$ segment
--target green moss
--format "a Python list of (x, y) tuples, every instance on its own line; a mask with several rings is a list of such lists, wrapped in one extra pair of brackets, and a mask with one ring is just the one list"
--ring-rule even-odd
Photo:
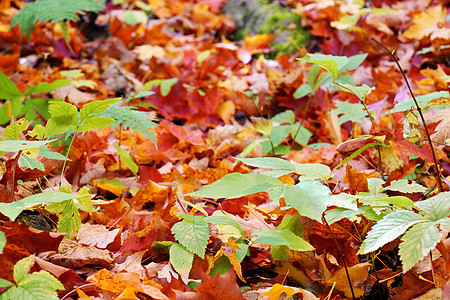
[[(262, 8), (262, 10), (266, 16), (264, 22), (257, 29), (258, 34), (271, 34), (275, 33), (279, 35), (273, 40), (271, 44), (277, 51), (277, 53), (285, 53), (287, 52), (292, 53), (296, 51), (298, 47), (305, 47), (309, 37), (309, 32), (300, 27), (300, 23), (301, 17), (287, 8), (275, 3), (265, 4)], [(294, 27), (290, 24), (295, 24), (295, 29), (288, 29)]]

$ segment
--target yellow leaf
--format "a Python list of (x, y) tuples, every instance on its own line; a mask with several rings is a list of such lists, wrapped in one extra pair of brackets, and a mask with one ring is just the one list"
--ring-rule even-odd
[(446, 18), (446, 9), (443, 9), (439, 4), (437, 6), (430, 8), (428, 12), (421, 11), (421, 12), (413, 16), (413, 24), (403, 34), (403, 38), (419, 40), (429, 36), (441, 27), (439, 24), (444, 25)]
[(264, 295), (269, 296), (268, 300), (276, 300), (280, 299), (282, 294), (285, 293), (286, 295), (286, 299), (287, 299), (295, 294), (299, 293), (301, 291), (300, 290), (296, 292), (292, 287), (284, 286), (280, 284), (277, 283), (271, 288), (269, 292), (264, 293)]

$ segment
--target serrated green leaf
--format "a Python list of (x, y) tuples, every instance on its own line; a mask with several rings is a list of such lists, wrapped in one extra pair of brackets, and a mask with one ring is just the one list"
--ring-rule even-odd
[(427, 222), (427, 219), (416, 213), (410, 211), (402, 210), (400, 211), (392, 212), (379, 221), (374, 225), (361, 246), (360, 251), (359, 249), (358, 254), (365, 254), (376, 250), (388, 243), (392, 241), (401, 235), (410, 227), (418, 223)]
[(305, 84), (296, 89), (296, 90), (293, 95), (294, 98), (297, 99), (301, 98), (311, 93), (312, 93), (312, 89), (311, 85), (307, 84)]
[(119, 98), (111, 98), (113, 99), (100, 100), (96, 100), (88, 103), (84, 105), (82, 109), (80, 109), (80, 122), (82, 122), (88, 118), (88, 117), (102, 113), (111, 105), (119, 101), (121, 99)]
[(299, 214), (321, 222), (322, 214), (326, 209), (330, 199), (330, 189), (317, 181), (309, 180), (300, 182), (296, 185), (289, 185), (285, 188), (284, 195), (286, 204), (291, 206), (297, 210)]
[(331, 169), (326, 165), (318, 163), (302, 163), (304, 164), (295, 163), (295, 168), (294, 172), (302, 176), (299, 178), (301, 181), (310, 180), (323, 179), (328, 180), (331, 176)]
[(274, 187), (284, 185), (281, 181), (275, 178), (261, 174), (250, 174), (232, 173), (226, 175), (221, 179), (201, 188), (197, 191), (185, 195), (190, 196), (201, 197), (214, 199), (227, 198), (236, 198), (267, 190)]
[[(72, 104), (66, 102), (60, 101), (54, 101), (50, 102), (49, 111), (53, 118), (54, 117), (66, 117), (71, 118), (78, 115), (78, 111), (76, 107)], [(73, 124), (76, 125), (76, 123)]]
[(437, 244), (440, 240), (442, 236), (438, 229), (436, 225), (431, 222), (423, 222), (413, 226), (403, 235), (402, 240), (403, 241), (399, 246), (399, 252), (403, 267), (403, 274), (410, 270), (413, 266), (429, 253), (431, 250), (435, 248)]
[(299, 59), (298, 60), (307, 62), (315, 64), (320, 66), (328, 70), (335, 79), (338, 77), (338, 73), (348, 62), (348, 58), (344, 56), (337, 56), (320, 54), (316, 53), (317, 54), (309, 54)]
[(139, 167), (135, 162), (129, 153), (127, 152), (123, 149), (117, 144), (114, 144), (115, 147), (120, 157), (128, 168), (132, 171), (134, 175), (138, 175), (137, 174), (139, 170)]
[(357, 122), (363, 122), (365, 117), (367, 116), (366, 112), (364, 109), (363, 105), (359, 103), (351, 103), (344, 101), (338, 101), (334, 104), (336, 104), (337, 108), (330, 111), (330, 113), (341, 115), (339, 118), (338, 125), (340, 125), (348, 121)]
[(32, 130), (27, 132), (27, 136), (34, 137), (35, 137), (40, 140), (44, 138), (45, 134), (45, 127), (44, 127), (38, 123), (37, 126), (36, 124)]
[(88, 116), (84, 121), (78, 128), (78, 131), (82, 132), (86, 132), (91, 130), (94, 129), (101, 129), (110, 126), (115, 123), (114, 119), (108, 117), (98, 116)]
[(382, 192), (382, 186), (385, 182), (383, 179), (379, 178), (370, 178), (367, 180), (368, 184), (368, 188), (370, 193), (374, 195), (378, 194), (381, 190)]
[(450, 209), (450, 192), (442, 192), (428, 199), (414, 203), (421, 210), (426, 213), (426, 217), (433, 221), (437, 221), (444, 218), (448, 217)]
[(209, 228), (207, 224), (203, 221), (191, 222), (187, 222), (183, 221), (177, 223), (173, 225), (171, 231), (174, 235), (176, 240), (187, 249), (193, 253), (198, 255), (199, 257), (204, 258), (205, 252), (209, 237)]
[(170, 93), (172, 86), (178, 82), (178, 78), (170, 78), (172, 79), (167, 79), (162, 81), (160, 87), (161, 91), (161, 95), (164, 97), (168, 95)]
[(410, 183), (408, 182), (410, 181), (403, 179), (399, 179), (401, 180), (392, 181), (390, 185), (390, 186), (385, 187), (385, 189), (393, 191), (396, 191), (404, 193), (423, 193), (427, 191), (427, 189), (423, 186), (414, 182)]
[(171, 266), (184, 278), (189, 278), (189, 273), (192, 267), (194, 256), (192, 253), (187, 250), (184, 246), (177, 243), (173, 243), (170, 247), (169, 254)]
[(68, 131), (71, 126), (76, 125), (77, 121), (77, 115), (74, 115), (70, 117), (61, 116), (53, 117), (50, 119), (48, 121), (45, 128), (45, 133), (46, 137), (52, 136), (53, 135), (57, 135)]
[(291, 231), (286, 229), (280, 230), (261, 230), (254, 233), (254, 235), (258, 237), (255, 242), (266, 244), (275, 245), (282, 245), (286, 246), (290, 249), (296, 251), (310, 251), (314, 250), (314, 247), (300, 237), (296, 235)]
[(70, 199), (79, 198), (83, 195), (76, 195), (57, 191), (55, 192), (47, 192), (33, 195), (11, 203), (0, 203), (0, 213), (6, 216), (12, 220), (14, 220), (24, 209), (32, 207), (36, 205), (47, 203), (56, 202), (61, 202)]
[(65, 201), (61, 203), (62, 208), (62, 212), (59, 218), (57, 229), (58, 232), (67, 233), (66, 239), (76, 235), (81, 224), (81, 217), (77, 207), (72, 199)]
[(24, 258), (20, 260), (15, 264), (14, 268), (14, 272), (13, 274), (15, 282), (18, 284), (23, 281), (33, 265), (34, 265), (35, 261), (35, 257), (34, 255), (30, 255), (30, 256)]
[(37, 85), (32, 86), (25, 90), (24, 95), (28, 95), (32, 93), (47, 93), (55, 90), (61, 87), (69, 85), (72, 82), (69, 80), (60, 79), (49, 83), (50, 82), (43, 82)]
[(17, 98), (22, 96), (22, 94), (17, 88), (14, 82), (10, 79), (9, 79), (7, 75), (2, 72), (0, 72), (0, 99), (4, 99)]
[(26, 276), (24, 281), (19, 283), (18, 284), (17, 288), (14, 292), (14, 299), (42, 299), (55, 300), (59, 299), (56, 290), (65, 290), (64, 286), (52, 275), (48, 272), (43, 270), (38, 272), (33, 273)]
[[(440, 98), (450, 98), (450, 93), (447, 91), (437, 91), (426, 95), (422, 95), (416, 96), (416, 99), (420, 107), (423, 108), (427, 106), (431, 101)], [(413, 99), (412, 98), (408, 98), (407, 100), (400, 102), (395, 105), (393, 109), (390, 110), (391, 113), (398, 112), (402, 112), (411, 110), (411, 108), (416, 108), (416, 106)]]
[(335, 195), (331, 195), (330, 199), (329, 206), (336, 206), (340, 208), (343, 208), (357, 211), (358, 210), (357, 201), (356, 202), (357, 197), (356, 196), (344, 193), (340, 193)]
[(54, 141), (54, 139), (50, 140), (42, 141), (32, 141), (18, 140), (14, 140), (0, 141), (0, 151), (9, 152), (17, 152), (21, 150), (36, 148), (45, 145)]
[(24, 117), (6, 127), (3, 131), (3, 135), (6, 139), (11, 140), (19, 140), (20, 135), (23, 131), (27, 129), (30, 123), (29, 121), (25, 121)]

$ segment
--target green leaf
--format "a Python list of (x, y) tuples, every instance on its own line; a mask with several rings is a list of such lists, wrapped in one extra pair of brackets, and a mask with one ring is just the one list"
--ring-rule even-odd
[(14, 82), (6, 75), (2, 72), (0, 72), (0, 99), (6, 99), (17, 98), (22, 96), (22, 94), (17, 88)]
[[(38, 124), (37, 126), (36, 124), (32, 130), (27, 132), (27, 136), (33, 137), (37, 137), (35, 138), (41, 140), (44, 138), (45, 134), (45, 127), (41, 126), (43, 125)], [(40, 148), (45, 148), (45, 146), (41, 146)]]
[[(295, 142), (301, 145), (307, 145), (309, 141), (309, 140), (313, 135), (313, 133), (308, 129), (297, 122), (297, 123), (290, 126), (290, 133)], [(300, 130), (298, 130), (299, 126), (301, 126)]]
[(83, 107), (80, 111), (80, 121), (82, 122), (88, 118), (88, 117), (96, 115), (102, 113), (111, 105), (119, 101), (121, 99), (119, 98), (112, 98), (114, 99), (99, 100), (93, 101), (86, 104)]
[(315, 64), (320, 66), (328, 70), (335, 79), (338, 77), (338, 74), (343, 67), (348, 63), (348, 58), (344, 56), (338, 56), (319, 54), (315, 53), (317, 54), (309, 54), (299, 59), (298, 60), (307, 62)]
[(14, 292), (13, 299), (42, 299), (55, 300), (59, 299), (56, 290), (65, 290), (64, 286), (52, 275), (48, 272), (43, 270), (38, 272), (33, 273), (26, 276), (23, 282), (18, 283), (17, 289)]
[(34, 24), (39, 21), (42, 22), (46, 22), (50, 21), (54, 23), (66, 20), (76, 21), (80, 18), (76, 15), (85, 12), (97, 12), (103, 9), (105, 2), (99, 3), (94, 0), (79, 0), (75, 1), (69, 0), (38, 0), (33, 3), (27, 3), (23, 9), (18, 12), (13, 18), (10, 25), (10, 29), (19, 24), (20, 36), (25, 33), (28, 40), (34, 28)]
[(231, 173), (216, 181), (209, 185), (204, 186), (197, 191), (185, 195), (190, 196), (201, 197), (214, 199), (227, 198), (236, 198), (249, 195), (267, 190), (270, 188), (284, 185), (281, 181), (275, 178), (261, 174), (251, 174)]
[(251, 117), (251, 120), (254, 128), (257, 132), (262, 134), (268, 136), (270, 135), (273, 127), (273, 123), (272, 120), (260, 117)]
[[(81, 225), (81, 217), (77, 207), (72, 199), (60, 202), (62, 212), (59, 218), (57, 229), (58, 232), (66, 233), (67, 234), (66, 238), (70, 238), (71, 236), (75, 236), (78, 232), (79, 228)], [(82, 195), (77, 195), (80, 196)]]
[(196, 222), (181, 221), (173, 225), (171, 231), (174, 235), (176, 240), (187, 249), (191, 252), (198, 255), (199, 257), (204, 258), (205, 252), (209, 237), (209, 229), (208, 225), (204, 222), (200, 220)]
[(152, 87), (156, 87), (160, 86), (163, 81), (162, 79), (156, 79), (146, 82), (141, 90), (141, 92), (145, 91), (149, 91), (150, 90), (154, 88)]
[(293, 124), (295, 121), (295, 115), (293, 111), (291, 110), (287, 110), (283, 112), (276, 115), (272, 118), (272, 122), (274, 123), (283, 124)]
[(24, 258), (20, 260), (15, 264), (14, 269), (14, 274), (13, 274), (15, 282), (18, 284), (23, 281), (33, 265), (34, 265), (35, 261), (35, 257), (34, 255), (30, 255), (30, 256)]
[(427, 218), (433, 221), (437, 221), (442, 219), (448, 217), (450, 209), (450, 192), (449, 191), (445, 192), (442, 192), (426, 200), (415, 202), (415, 205), (421, 210), (426, 213)]
[(339, 101), (335, 103), (337, 108), (330, 111), (330, 113), (338, 115), (341, 115), (338, 121), (338, 125), (340, 125), (348, 121), (355, 122), (363, 122), (365, 117), (367, 116), (367, 114), (362, 104), (358, 103), (351, 103), (344, 101)]
[(359, 249), (358, 254), (365, 254), (376, 250), (388, 243), (392, 241), (401, 235), (410, 227), (418, 223), (427, 222), (427, 219), (413, 212), (404, 210), (400, 210), (389, 214), (379, 221), (374, 225), (361, 246), (360, 251)]
[(12, 140), (0, 141), (0, 151), (9, 152), (17, 152), (21, 150), (36, 148), (45, 145), (54, 141), (54, 139), (50, 140), (42, 141), (34, 141), (16, 140)]
[(41, 118), (48, 120), (51, 116), (49, 112), (49, 104), (47, 99), (39, 98), (31, 98), (33, 99), (27, 98), (24, 107), (25, 119), (30, 121), (33, 120), (33, 125), (38, 124), (42, 124), (42, 122)]
[(336, 206), (340, 208), (343, 208), (352, 210), (356, 211), (358, 210), (357, 201), (356, 202), (357, 197), (356, 196), (344, 193), (340, 193), (335, 195), (331, 195), (330, 199), (329, 206)]
[(61, 202), (70, 199), (79, 198), (83, 195), (76, 195), (57, 191), (55, 192), (47, 192), (33, 195), (11, 203), (0, 203), (0, 212), (4, 215), (13, 220), (25, 209), (41, 204), (55, 202)]
[(312, 87), (313, 91), (318, 89), (317, 88), (318, 82), (316, 82), (321, 80), (318, 80), (316, 81), (318, 75), (321, 69), (319, 65), (314, 64), (311, 68), (308, 73), (307, 81), (310, 86)]
[(275, 157), (260, 157), (256, 158), (237, 158), (236, 160), (240, 161), (247, 165), (258, 168), (282, 169), (285, 169), (293, 171), (293, 173), (296, 168), (296, 166), (292, 163), (284, 159), (279, 158)]
[(339, 75), (343, 73), (344, 71), (353, 70), (360, 66), (364, 60), (365, 60), (368, 55), (368, 53), (362, 53), (364, 54), (353, 55), (355, 56), (348, 57), (348, 61), (340, 70)]
[(280, 230), (261, 230), (254, 233), (254, 235), (258, 237), (255, 242), (266, 244), (275, 245), (282, 245), (286, 246), (290, 249), (296, 251), (310, 251), (314, 250), (314, 247), (300, 237), (296, 235), (291, 231), (286, 229)]
[(391, 197), (379, 198), (373, 199), (376, 201), (385, 202), (396, 206), (402, 208), (406, 209), (410, 208), (414, 206), (414, 202), (410, 199), (404, 196), (389, 196)]
[[(71, 118), (71, 122), (74, 117), (78, 117), (78, 111), (76, 107), (72, 104), (66, 102), (60, 101), (52, 101), (49, 107), (49, 111), (53, 118), (54, 117), (62, 117)], [(71, 124), (76, 125), (78, 120), (74, 120)]]
[(135, 162), (129, 153), (127, 152), (123, 149), (117, 144), (114, 144), (115, 147), (120, 157), (128, 168), (132, 171), (134, 175), (138, 175), (137, 174), (139, 170), (139, 167)]
[(279, 226), (276, 227), (277, 230), (282, 230), (284, 229), (289, 230), (295, 234), (296, 235), (301, 237), (303, 233), (303, 226), (300, 215), (294, 215), (296, 216), (285, 217), (282, 221)]
[(409, 182), (408, 180), (402, 179), (400, 180), (392, 181), (389, 186), (385, 187), (385, 189), (393, 191), (396, 191), (404, 193), (423, 193), (427, 191), (427, 189), (423, 186), (414, 182), (410, 183)]
[(3, 252), (4, 247), (6, 244), (7, 239), (6, 238), (5, 233), (2, 231), (0, 231), (0, 254), (4, 253)]
[(115, 123), (114, 119), (108, 117), (98, 116), (88, 116), (84, 121), (78, 128), (78, 131), (82, 132), (86, 132), (91, 130), (94, 129), (99, 129), (107, 127)]
[(71, 161), (72, 160), (63, 155), (58, 152), (49, 151), (49, 150), (46, 146), (42, 146), (40, 147), (39, 148), (39, 154), (44, 157), (51, 159), (67, 161)]
[[(420, 107), (423, 108), (427, 106), (431, 101), (440, 98), (450, 98), (450, 93), (447, 91), (437, 91), (426, 95), (422, 95), (416, 96), (416, 99)], [(411, 108), (416, 108), (416, 106), (413, 99), (411, 98), (410, 98), (406, 100), (398, 103), (394, 106), (394, 108), (390, 110), (391, 113), (398, 112), (402, 112), (411, 110)]]
[(284, 192), (284, 196), (286, 204), (291, 206), (297, 210), (299, 214), (321, 222), (322, 213), (326, 210), (330, 197), (330, 189), (317, 181), (307, 180), (301, 182), (296, 185), (287, 185)]
[(330, 168), (326, 165), (318, 163), (302, 163), (304, 164), (295, 163), (295, 168), (294, 172), (302, 176), (299, 178), (301, 181), (310, 180), (322, 179), (327, 180), (331, 177), (331, 172)]
[(294, 98), (297, 99), (301, 98), (311, 93), (312, 93), (312, 89), (311, 85), (307, 84), (305, 84), (296, 89), (296, 90), (293, 95)]
[(194, 255), (190, 252), (182, 245), (177, 243), (173, 243), (170, 248), (169, 253), (170, 258), (170, 262), (172, 266), (181, 276), (185, 278), (189, 278), (189, 274), (193, 263)]
[(51, 83), (47, 82), (43, 82), (39, 84), (26, 89), (24, 94), (27, 96), (32, 93), (47, 93), (55, 90), (61, 87), (69, 85), (72, 81), (68, 80), (59, 79), (52, 82)]
[(177, 83), (178, 79), (179, 78), (170, 78), (172, 79), (167, 79), (161, 82), (160, 88), (161, 90), (161, 94), (163, 97), (167, 96), (170, 92), (173, 85)]
[(243, 234), (244, 233), (241, 227), (238, 222), (237, 222), (229, 216), (225, 215), (220, 211), (216, 211), (210, 216), (206, 217), (202, 219), (203, 222), (212, 224), (217, 225), (229, 225), (234, 227), (238, 229), (241, 234)]
[(120, 101), (108, 107), (104, 113), (100, 114), (100, 116), (108, 117), (114, 119), (115, 123), (110, 127), (115, 128), (121, 124), (125, 129), (131, 129), (140, 133), (145, 137), (149, 139), (156, 145), (156, 138), (155, 133), (153, 129), (157, 124), (153, 122), (146, 112), (134, 110), (130, 107), (126, 106), (120, 106)]
[(371, 91), (375, 89), (375, 87), (369, 87), (368, 85), (364, 84), (360, 86), (344, 83), (340, 83), (336, 84), (333, 84), (338, 87), (344, 91), (352, 93), (356, 96), (361, 100), (364, 100), (368, 94), (370, 94)]
[(358, 210), (354, 210), (341, 207), (337, 207), (326, 211), (325, 214), (325, 218), (330, 225), (340, 220), (345, 218), (349, 219), (355, 216), (360, 213)]
[(402, 261), (403, 267), (403, 273), (405, 273), (409, 270), (418, 262), (430, 252), (430, 250), (434, 249), (440, 240), (442, 236), (438, 229), (436, 225), (431, 222), (423, 222), (413, 226), (403, 235), (402, 240), (403, 241), (399, 246), (399, 251), (400, 257)]
[(282, 245), (272, 245), (270, 251), (270, 253), (275, 261), (286, 261), (289, 259), (291, 252), (289, 248), (289, 247)]
[(80, 69), (75, 69), (71, 70), (68, 70), (60, 71), (60, 74), (65, 77), (70, 78), (76, 78), (81, 77), (85, 75)]
[(23, 131), (27, 129), (30, 123), (29, 121), (25, 121), (25, 119), (23, 118), (11, 124), (4, 129), (3, 132), (4, 137), (9, 140), (19, 140), (20, 135)]
[(45, 168), (42, 162), (39, 161), (35, 158), (23, 154), (19, 157), (19, 161), (20, 165), (26, 167), (30, 169), (38, 169), (44, 172), (45, 172)]
[(209, 274), (211, 276), (213, 276), (219, 273), (222, 275), (223, 275), (229, 271), (232, 266), (228, 258), (224, 255), (222, 255), (214, 261), (214, 265)]

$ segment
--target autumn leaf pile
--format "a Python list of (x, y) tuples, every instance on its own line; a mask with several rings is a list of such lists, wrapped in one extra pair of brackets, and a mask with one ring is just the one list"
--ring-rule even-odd
[[(44, 159), (45, 172), (17, 167), (13, 156), (4, 156), (0, 175), (0, 202), (13, 202), (5, 196), (13, 189), (15, 200), (40, 192), (37, 181), (50, 191), (62, 181), (71, 185), (74, 192), (86, 187), (95, 206), (92, 212), (80, 211), (82, 224), (75, 238), (67, 239), (56, 231), (55, 216), (39, 206), (32, 212), (46, 219), (51, 231), (38, 230), (21, 221), (0, 217), (0, 228), (5, 234), (7, 242), (0, 257), (1, 278), (14, 282), (14, 265), (23, 258), (36, 255), (33, 271), (46, 270), (62, 283), (64, 290), (57, 290), (60, 298), (71, 299), (278, 299), (284, 293), (306, 299), (352, 299), (352, 293), (372, 299), (412, 299), (436, 287), (443, 297), (450, 296), (449, 273), (450, 269), (449, 240), (442, 240), (432, 252), (432, 266), (429, 257), (404, 274), (396, 251), (400, 238), (379, 249), (370, 269), (365, 257), (357, 254), (361, 241), (374, 223), (362, 218), (343, 219), (330, 226), (301, 216), (302, 236), (314, 247), (314, 251), (291, 251), (288, 261), (274, 262), (268, 244), (254, 243), (249, 248), (248, 256), (241, 262), (235, 257), (239, 246), (223, 231), (211, 225), (204, 258), (195, 255), (191, 269), (182, 277), (172, 268), (165, 242), (175, 242), (173, 226), (180, 223), (180, 214), (199, 215), (199, 207), (210, 215), (215, 211), (230, 213), (243, 230), (243, 236), (249, 237), (258, 230), (274, 229), (285, 218), (302, 212), (277, 206), (266, 192), (230, 199), (209, 200), (199, 197), (184, 196), (231, 173), (261, 173), (262, 169), (252, 168), (234, 159), (248, 148), (248, 157), (264, 156), (260, 146), (247, 147), (263, 137), (253, 126), (254, 117), (269, 119), (284, 111), (292, 110), (296, 118), (313, 135), (303, 146), (288, 138), (282, 142), (292, 150), (281, 157), (299, 163), (321, 163), (333, 168), (354, 152), (374, 140), (363, 136), (384, 137), (388, 150), (380, 154), (371, 147), (333, 172), (328, 184), (334, 194), (368, 192), (367, 180), (385, 172), (386, 186), (416, 171), (418, 182), (433, 194), (449, 190), (450, 172), (449, 149), (450, 109), (424, 110), (439, 166), (443, 190), (439, 190), (431, 149), (423, 134), (421, 148), (409, 141), (404, 133), (404, 113), (387, 113), (397, 104), (409, 98), (409, 92), (401, 73), (389, 54), (370, 38), (393, 50), (417, 96), (450, 89), (450, 31), (448, 1), (372, 1), (365, 3), (382, 11), (369, 10), (353, 1), (279, 1), (301, 17), (301, 25), (311, 33), (308, 45), (294, 53), (280, 53), (273, 60), (263, 56), (273, 50), (270, 43), (275, 35), (265, 34), (248, 35), (243, 41), (231, 41), (235, 25), (231, 17), (220, 13), (225, 0), (161, 0), (108, 2), (103, 12), (83, 16), (67, 28), (70, 47), (66, 44), (60, 23), (37, 23), (30, 39), (20, 38), (18, 26), (8, 30), (11, 20), (25, 4), (24, 0), (0, 0), (0, 69), (23, 91), (37, 83), (68, 79), (72, 84), (38, 96), (47, 99), (61, 98), (79, 108), (90, 101), (118, 97), (128, 98), (143, 90), (152, 90), (154, 94), (132, 99), (129, 104), (157, 119), (156, 143), (136, 131), (102, 129), (76, 135), (62, 180), (62, 162)], [(346, 56), (368, 53), (364, 63), (348, 73), (358, 83), (375, 88), (366, 98), (366, 104), (375, 114), (375, 127), (365, 117), (362, 122), (337, 123), (342, 114), (330, 113), (339, 101), (359, 103), (353, 94), (324, 87), (297, 100), (293, 93), (306, 82), (312, 65), (297, 60), (308, 53), (318, 53)], [(119, 156), (114, 144), (118, 144), (129, 153), (139, 168), (136, 176)], [(213, 264), (222, 257), (227, 257), (232, 268), (216, 275), (210, 274)], [(423, 193), (392, 192), (419, 202)], [(284, 183), (295, 184), (299, 178), (291, 174), (278, 178)], [(448, 105), (449, 98), (438, 98), (433, 105)], [(80, 70), (76, 78), (64, 75), (69, 70)], [(348, 275), (355, 290), (349, 290)], [(44, 175), (50, 182), (41, 182)], [(171, 83), (163, 88), (162, 81)]]

